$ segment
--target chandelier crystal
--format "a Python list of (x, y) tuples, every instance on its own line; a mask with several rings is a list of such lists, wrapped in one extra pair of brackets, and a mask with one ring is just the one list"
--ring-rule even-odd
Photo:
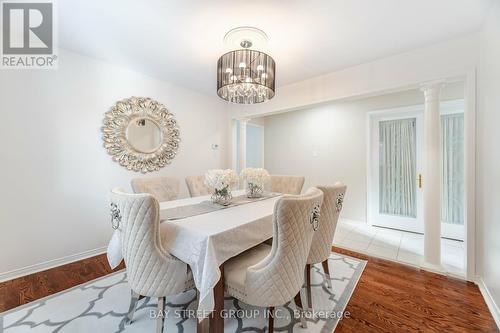
[[(217, 65), (217, 94), (223, 99), (232, 103), (245, 104), (250, 104), (261, 103), (273, 98), (275, 91), (275, 62), (270, 56), (265, 53), (247, 48), (227, 52), (219, 58)], [(247, 40), (243, 40), (240, 45), (243, 47), (251, 47), (252, 43)]]

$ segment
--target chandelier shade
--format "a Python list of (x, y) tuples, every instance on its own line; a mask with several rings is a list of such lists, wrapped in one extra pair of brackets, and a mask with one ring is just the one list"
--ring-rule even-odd
[(240, 104), (252, 104), (264, 102), (272, 98), (275, 93), (275, 62), (272, 57), (262, 52), (249, 49), (241, 49), (226, 53), (219, 58), (217, 65), (217, 92), (218, 96), (227, 101)]

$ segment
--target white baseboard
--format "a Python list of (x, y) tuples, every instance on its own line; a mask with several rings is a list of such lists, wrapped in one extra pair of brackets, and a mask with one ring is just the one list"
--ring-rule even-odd
[(500, 310), (498, 306), (495, 302), (490, 293), (489, 290), (483, 280), (482, 277), (476, 277), (476, 282), (483, 297), (495, 321), (498, 328), (500, 329)]
[(71, 255), (61, 258), (55, 259), (40, 263), (5, 272), (0, 272), (0, 282), (6, 281), (31, 274), (66, 264), (87, 258), (101, 254), (106, 252), (107, 247), (104, 247), (95, 249), (76, 254)]

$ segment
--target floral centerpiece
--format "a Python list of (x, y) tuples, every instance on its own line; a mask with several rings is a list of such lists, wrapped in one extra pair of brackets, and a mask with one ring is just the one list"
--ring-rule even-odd
[(258, 168), (246, 168), (241, 171), (241, 175), (240, 175), (242, 179), (246, 185), (247, 197), (252, 198), (258, 198), (262, 196), (264, 189), (264, 185), (270, 180), (270, 176), (266, 169)]
[(238, 184), (238, 176), (233, 170), (229, 169), (224, 170), (220, 169), (216, 169), (210, 170), (205, 174), (205, 180), (204, 182), (206, 186), (213, 190), (212, 196), (211, 198), (213, 202), (223, 205), (229, 205), (232, 199), (231, 188)]

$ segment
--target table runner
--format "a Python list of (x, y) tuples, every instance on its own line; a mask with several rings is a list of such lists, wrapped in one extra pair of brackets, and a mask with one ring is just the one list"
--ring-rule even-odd
[(254, 202), (271, 198), (280, 195), (279, 193), (267, 193), (258, 198), (249, 198), (245, 195), (241, 195), (234, 197), (229, 205), (224, 206), (213, 202), (209, 200), (202, 201), (202, 202), (193, 204), (174, 207), (162, 210), (161, 218), (167, 220), (176, 220), (183, 219), (188, 217), (210, 213), (218, 210), (225, 209), (240, 205)]

